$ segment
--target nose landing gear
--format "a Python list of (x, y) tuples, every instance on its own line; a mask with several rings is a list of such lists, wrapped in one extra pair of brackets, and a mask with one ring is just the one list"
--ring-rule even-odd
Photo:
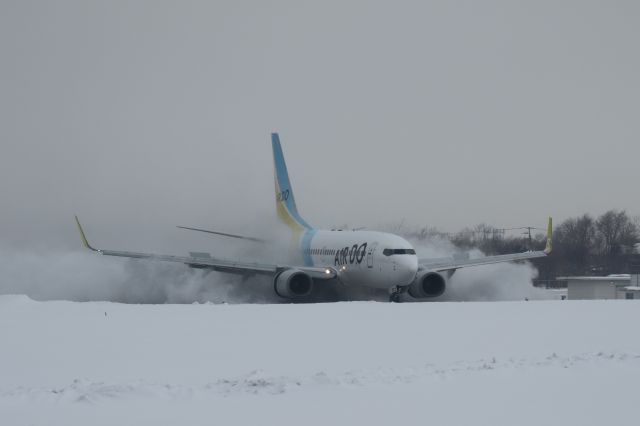
[(388, 291), (390, 291), (389, 300), (390, 303), (400, 303), (401, 301), (401, 295), (407, 291), (406, 287), (398, 286), (394, 286)]

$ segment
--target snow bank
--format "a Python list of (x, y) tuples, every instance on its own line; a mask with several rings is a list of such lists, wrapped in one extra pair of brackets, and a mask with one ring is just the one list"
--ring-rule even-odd
[(35, 302), (23, 296), (0, 296), (0, 414), (2, 424), (229, 424), (424, 424), (429, 421), (444, 424), (634, 424), (634, 390), (640, 375), (640, 339), (634, 339), (632, 325), (640, 319), (638, 304), (633, 301), (391, 304), (367, 302), (308, 305), (128, 305), (105, 302)]

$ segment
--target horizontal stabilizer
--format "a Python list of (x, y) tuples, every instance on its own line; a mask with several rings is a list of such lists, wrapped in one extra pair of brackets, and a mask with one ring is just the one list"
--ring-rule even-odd
[(177, 226), (177, 228), (189, 230), (206, 233), (227, 237), (232, 238), (247, 240), (255, 242), (266, 243), (266, 240), (253, 237), (249, 237), (235, 234), (226, 233), (215, 231), (189, 227)]
[(199, 259), (211, 259), (212, 257), (210, 253), (204, 252), (189, 252), (189, 255), (194, 258)]

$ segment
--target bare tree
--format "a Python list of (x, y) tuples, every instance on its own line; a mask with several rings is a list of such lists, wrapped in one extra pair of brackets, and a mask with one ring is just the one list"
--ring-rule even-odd
[(586, 263), (588, 255), (592, 253), (594, 246), (594, 241), (596, 230), (594, 221), (587, 213), (582, 216), (568, 219), (556, 228), (554, 239), (559, 250), (563, 251), (565, 255), (568, 259), (582, 263)]
[(469, 228), (465, 228), (461, 231), (456, 233), (450, 237), (451, 242), (456, 246), (462, 249), (468, 250), (475, 247), (474, 231)]
[[(611, 210), (595, 219), (587, 214), (567, 219), (554, 229), (554, 250), (549, 258), (533, 262), (539, 270), (540, 276), (549, 279), (563, 275), (593, 273), (620, 273), (630, 270), (630, 265), (634, 263), (640, 264), (640, 256), (634, 253), (633, 248), (640, 240), (640, 217), (631, 218), (625, 211)], [(484, 223), (472, 227), (468, 227), (452, 235), (428, 226), (412, 228), (405, 225), (403, 221), (398, 224), (388, 227), (390, 232), (398, 232), (417, 241), (448, 240), (461, 250), (479, 249), (487, 255), (521, 252), (527, 250), (540, 250), (546, 245), (546, 234), (537, 235), (531, 240), (522, 236), (505, 236), (506, 229), (497, 228)]]
[(610, 210), (600, 216), (596, 222), (596, 239), (600, 254), (604, 256), (613, 256), (625, 253), (639, 241), (639, 234), (637, 226), (629, 217), (625, 211)]
[(554, 231), (554, 250), (551, 263), (550, 268), (556, 274), (564, 275), (569, 274), (583, 274), (588, 272), (594, 251), (596, 229), (594, 219), (586, 213), (584, 215), (573, 218), (569, 218), (557, 226)]

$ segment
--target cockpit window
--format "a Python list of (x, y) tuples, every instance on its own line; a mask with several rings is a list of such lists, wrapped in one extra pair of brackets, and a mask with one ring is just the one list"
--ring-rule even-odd
[(414, 249), (384, 249), (383, 251), (383, 255), (387, 256), (396, 255), (415, 255), (416, 253)]

